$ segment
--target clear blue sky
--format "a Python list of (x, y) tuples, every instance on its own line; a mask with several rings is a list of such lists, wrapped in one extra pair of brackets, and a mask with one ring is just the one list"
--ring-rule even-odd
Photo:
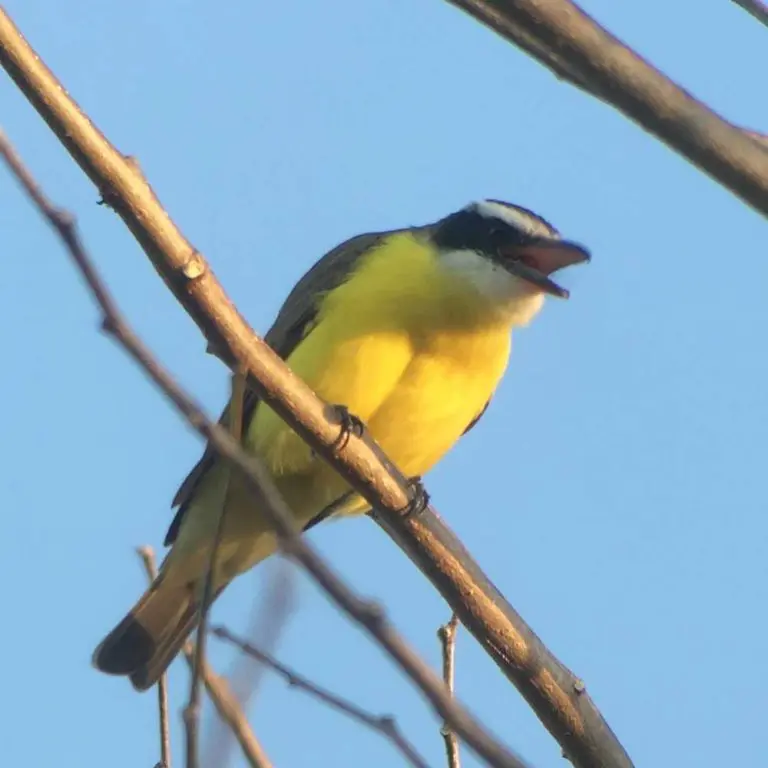
[[(639, 767), (757, 765), (765, 759), (768, 518), (766, 514), (768, 265), (766, 221), (614, 111), (571, 88), (469, 18), (439, 0), (303, 3), (224, 3), (70, 0), (65, 12), (47, 0), (10, 0), (5, 6), (69, 90), (122, 152), (136, 156), (173, 218), (204, 254), (253, 326), (264, 332), (294, 280), (329, 247), (360, 231), (429, 222), (477, 197), (497, 197), (530, 206), (593, 251), (593, 265), (567, 274), (570, 302), (550, 302), (535, 324), (515, 337), (512, 366), (484, 420), (428, 478), (434, 502), (490, 575), (547, 644), (584, 682)], [(157, 759), (155, 696), (135, 694), (125, 682), (101, 676), (88, 666), (92, 648), (144, 586), (133, 547), (147, 542), (159, 549), (171, 514), (167, 503), (202, 447), (120, 350), (97, 332), (97, 314), (59, 245), (4, 172), (0, 174), (0, 324), (5, 365), (0, 390), (4, 410), (0, 454), (4, 676), (4, 765), (150, 768)], [(215, 414), (225, 398), (226, 373), (153, 271), (137, 245), (16, 89), (2, 76), (3, 126), (50, 195), (76, 213), (88, 244), (122, 306), (158, 355)], [(768, 131), (764, 73), (768, 70), (768, 31), (726, 0), (634, 3), (591, 0), (586, 9), (681, 83), (737, 123)], [(377, 711), (394, 713), (434, 766), (445, 764), (437, 723), (411, 688), (361, 633), (349, 627), (305, 578), (296, 577), (296, 608), (279, 646), (279, 656), (310, 676)], [(311, 538), (362, 593), (384, 601), (401, 631), (436, 666), (435, 630), (449, 612), (433, 590), (372, 522), (359, 519), (318, 529)], [(277, 766), (391, 766), (398, 760), (389, 745), (269, 677), (249, 714)], [(557, 745), (465, 632), (458, 639), (458, 691), (480, 717), (537, 768), (563, 766)], [(243, 630), (272, 571), (264, 567), (243, 578), (216, 607), (215, 620)], [(186, 692), (186, 672), (179, 663), (172, 673), (174, 722)], [(234, 657), (214, 642), (213, 661), (225, 672)], [(174, 730), (177, 761), (181, 758), (180, 728)]]

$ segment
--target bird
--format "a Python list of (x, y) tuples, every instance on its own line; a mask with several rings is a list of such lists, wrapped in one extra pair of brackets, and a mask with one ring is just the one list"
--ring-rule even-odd
[[(562, 268), (590, 261), (586, 247), (565, 239), (541, 216), (521, 206), (494, 199), (482, 199), (429, 224), (357, 235), (328, 252), (304, 275), (289, 294), (264, 340), (321, 398), (360, 422), (405, 476), (419, 478), (429, 471), (484, 413), (509, 363), (512, 330), (528, 325), (540, 311), (546, 296), (565, 298), (570, 294), (551, 277)], [(255, 507), (245, 482), (209, 445), (174, 497), (173, 506), (178, 508), (164, 542), (170, 548), (154, 581), (128, 613), (95, 649), (92, 663), (101, 672), (128, 677), (136, 690), (148, 690), (162, 675), (196, 625), (221, 509), (225, 514), (212, 580), (214, 600), (231, 581), (277, 551), (278, 541), (268, 518)], [(243, 449), (261, 458), (302, 532), (322, 520), (371, 511), (366, 502), (248, 387), (240, 407)], [(230, 402), (220, 420), (229, 426)]]

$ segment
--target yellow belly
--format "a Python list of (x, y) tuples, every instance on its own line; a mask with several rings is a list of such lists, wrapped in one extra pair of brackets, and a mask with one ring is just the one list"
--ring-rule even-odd
[(481, 336), (453, 334), (434, 339), (434, 344), (416, 353), (393, 390), (367, 422), (372, 435), (403, 472), (409, 476), (422, 475), (429, 471), (455, 443), (490, 399), (505, 369), (509, 352), (509, 332), (503, 328), (499, 333), (485, 333)]
[[(288, 362), (327, 402), (346, 405), (352, 413), (363, 419), (374, 438), (407, 476), (425, 475), (455, 443), (491, 397), (505, 369), (509, 353), (510, 338), (508, 328), (499, 328), (478, 333), (436, 333), (419, 346), (406, 334), (374, 334), (336, 345), (326, 356), (322, 367), (312, 353), (313, 343)], [(260, 408), (250, 431), (251, 444), (264, 458), (298, 517), (305, 519), (312, 517), (348, 489), (346, 484), (321, 460), (272, 411)]]
[[(328, 294), (321, 306), (316, 326), (287, 359), (291, 368), (327, 402), (344, 405), (366, 423), (373, 437), (406, 475), (423, 475), (448, 451), (489, 400), (506, 367), (510, 346), (510, 322), (457, 278), (443, 270), (431, 251), (407, 234), (368, 256), (366, 262), (347, 283)], [(347, 488), (340, 479), (268, 408), (260, 405), (247, 433), (248, 445), (262, 455), (299, 518), (316, 514)]]

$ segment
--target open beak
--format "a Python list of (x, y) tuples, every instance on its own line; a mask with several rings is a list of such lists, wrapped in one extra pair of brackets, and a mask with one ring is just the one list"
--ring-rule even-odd
[(542, 238), (524, 244), (511, 246), (501, 252), (501, 261), (505, 269), (514, 275), (529, 282), (548, 294), (562, 298), (568, 298), (569, 292), (550, 279), (550, 275), (565, 267), (590, 261), (590, 254), (584, 247), (574, 242)]

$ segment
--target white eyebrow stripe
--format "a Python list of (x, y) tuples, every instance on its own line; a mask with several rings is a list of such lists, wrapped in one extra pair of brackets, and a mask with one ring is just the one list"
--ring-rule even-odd
[(482, 217), (498, 219), (515, 228), (530, 235), (554, 238), (560, 239), (558, 234), (538, 219), (516, 208), (488, 200), (483, 200), (474, 204), (475, 209)]

